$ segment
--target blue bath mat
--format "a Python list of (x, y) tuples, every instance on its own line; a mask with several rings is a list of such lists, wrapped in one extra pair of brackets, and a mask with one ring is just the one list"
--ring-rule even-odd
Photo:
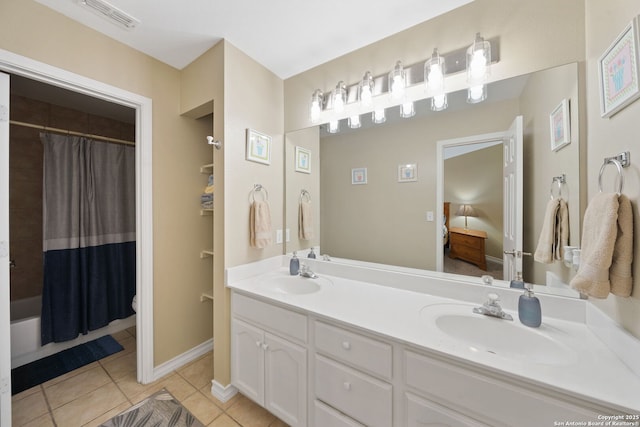
[(64, 350), (60, 352), (19, 367), (12, 369), (12, 395), (13, 395), (50, 380), (66, 373), (123, 350), (123, 348), (111, 335), (106, 335), (95, 340)]

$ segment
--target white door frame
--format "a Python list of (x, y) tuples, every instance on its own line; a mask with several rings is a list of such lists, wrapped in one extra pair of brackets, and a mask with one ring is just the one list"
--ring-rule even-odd
[[(136, 283), (137, 305), (136, 321), (137, 325), (136, 341), (137, 353), (137, 380), (144, 384), (154, 381), (153, 332), (153, 229), (152, 184), (152, 99), (58, 68), (5, 50), (0, 49), (0, 71), (23, 76), (28, 78), (132, 108), (136, 109), (136, 160)], [(10, 341), (0, 342), (0, 346), (10, 346)]]
[(443, 246), (444, 242), (442, 232), (444, 224), (443, 218), (444, 188), (444, 148), (449, 147), (462, 146), (471, 144), (482, 143), (486, 143), (496, 141), (503, 141), (506, 132), (498, 132), (494, 133), (483, 134), (437, 141), (437, 148), (436, 157), (437, 161), (436, 170), (436, 225), (437, 229), (436, 236), (436, 271), (443, 271), (444, 255)]

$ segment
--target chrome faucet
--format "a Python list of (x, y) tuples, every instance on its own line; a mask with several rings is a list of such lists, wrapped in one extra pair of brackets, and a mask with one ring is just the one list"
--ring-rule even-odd
[(302, 277), (307, 278), (311, 278), (313, 279), (318, 278), (318, 275), (312, 271), (311, 271), (307, 265), (303, 263), (300, 267), (299, 271), (299, 275)]
[(499, 303), (499, 295), (492, 292), (487, 295), (488, 299), (482, 306), (473, 308), (473, 312), (476, 313), (498, 318), (508, 320), (513, 320), (513, 317), (509, 314), (505, 313)]

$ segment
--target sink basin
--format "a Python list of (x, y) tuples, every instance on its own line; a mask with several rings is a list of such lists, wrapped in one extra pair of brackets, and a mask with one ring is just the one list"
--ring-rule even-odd
[(298, 276), (280, 274), (278, 275), (262, 279), (261, 285), (269, 288), (269, 289), (282, 294), (289, 294), (298, 295), (311, 294), (317, 292), (321, 289), (323, 283), (331, 283), (328, 279), (320, 277), (314, 279), (310, 278), (305, 278)]
[(573, 350), (561, 342), (562, 330), (544, 325), (539, 328), (530, 328), (521, 324), (516, 313), (513, 321), (499, 319), (472, 312), (474, 305), (458, 304), (434, 304), (423, 308), (420, 312), (421, 317), (427, 320), (443, 335), (467, 346), (470, 351), (490, 353), (504, 358), (521, 360), (527, 362), (550, 365), (568, 365), (574, 362), (577, 356)]

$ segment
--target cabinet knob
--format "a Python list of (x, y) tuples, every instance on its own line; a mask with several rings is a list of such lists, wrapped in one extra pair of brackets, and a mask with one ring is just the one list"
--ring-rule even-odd
[(348, 350), (352, 349), (351, 348), (351, 346), (350, 342), (346, 341), (343, 341), (342, 344), (343, 349)]
[(347, 391), (351, 390), (351, 383), (349, 382), (344, 382), (343, 384), (343, 388)]

